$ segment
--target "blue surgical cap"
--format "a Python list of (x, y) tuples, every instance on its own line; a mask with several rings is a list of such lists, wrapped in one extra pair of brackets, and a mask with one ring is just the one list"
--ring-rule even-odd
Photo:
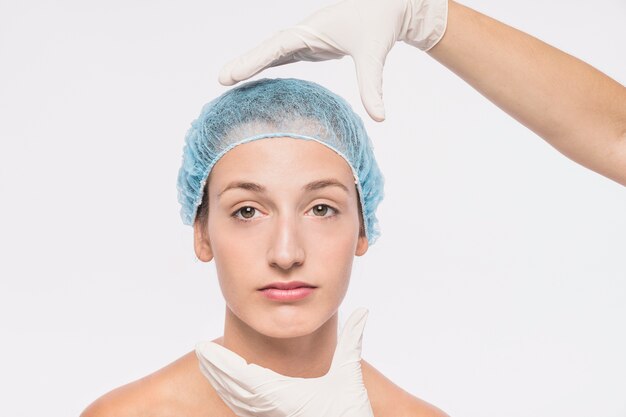
[(345, 100), (317, 83), (293, 78), (265, 79), (240, 84), (203, 106), (200, 116), (192, 124), (186, 135), (182, 161), (177, 180), (178, 200), (182, 207), (180, 213), (184, 224), (193, 225), (211, 169), (224, 154), (238, 145), (263, 138), (284, 137), (316, 141), (328, 147), (345, 159), (353, 172), (361, 206), (364, 227), (369, 246), (373, 244), (380, 234), (375, 211), (383, 196), (384, 180), (374, 156), (372, 143), (360, 118)]

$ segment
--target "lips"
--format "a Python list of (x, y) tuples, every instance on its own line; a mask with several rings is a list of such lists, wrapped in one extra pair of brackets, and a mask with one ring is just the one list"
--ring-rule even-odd
[(293, 281), (291, 282), (274, 282), (258, 290), (260, 294), (273, 302), (286, 303), (297, 302), (303, 300), (312, 295), (317, 287), (314, 286), (305, 282), (297, 281)]
[(258, 290), (264, 290), (273, 288), (274, 289), (285, 290), (289, 290), (299, 288), (318, 288), (311, 284), (305, 282), (297, 281), (292, 281), (290, 282), (276, 282), (269, 284), (263, 287)]

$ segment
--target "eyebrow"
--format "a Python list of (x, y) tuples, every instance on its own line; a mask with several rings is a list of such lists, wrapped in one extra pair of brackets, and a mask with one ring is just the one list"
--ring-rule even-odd
[[(234, 181), (227, 185), (218, 195), (218, 198), (227, 191), (233, 189), (243, 189), (262, 194), (266, 193), (267, 191), (266, 187), (253, 182), (243, 181)], [(341, 188), (347, 193), (349, 193), (348, 188), (338, 180), (334, 178), (327, 178), (324, 179), (313, 181), (303, 186), (302, 191), (309, 192), (331, 186), (335, 186)]]

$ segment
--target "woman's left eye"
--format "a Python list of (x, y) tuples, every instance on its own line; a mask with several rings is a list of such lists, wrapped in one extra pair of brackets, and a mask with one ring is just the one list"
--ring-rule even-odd
[(328, 216), (324, 215), (329, 212), (328, 211), (329, 209), (333, 211), (334, 214), (336, 214), (337, 210), (330, 206), (325, 204), (318, 204), (313, 207), (310, 211), (312, 211), (316, 217), (333, 217), (332, 216)]

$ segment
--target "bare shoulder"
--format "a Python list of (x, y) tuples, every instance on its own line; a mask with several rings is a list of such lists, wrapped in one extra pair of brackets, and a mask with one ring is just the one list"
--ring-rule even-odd
[(81, 413), (80, 417), (178, 417), (182, 415), (189, 416), (228, 416), (230, 410), (221, 410), (217, 395), (200, 372), (195, 352), (191, 351), (166, 366), (147, 376), (114, 389), (98, 398)]
[(440, 409), (433, 405), (407, 392), (387, 378), (370, 364), (364, 360), (361, 359), (363, 378), (375, 417), (451, 417)]

